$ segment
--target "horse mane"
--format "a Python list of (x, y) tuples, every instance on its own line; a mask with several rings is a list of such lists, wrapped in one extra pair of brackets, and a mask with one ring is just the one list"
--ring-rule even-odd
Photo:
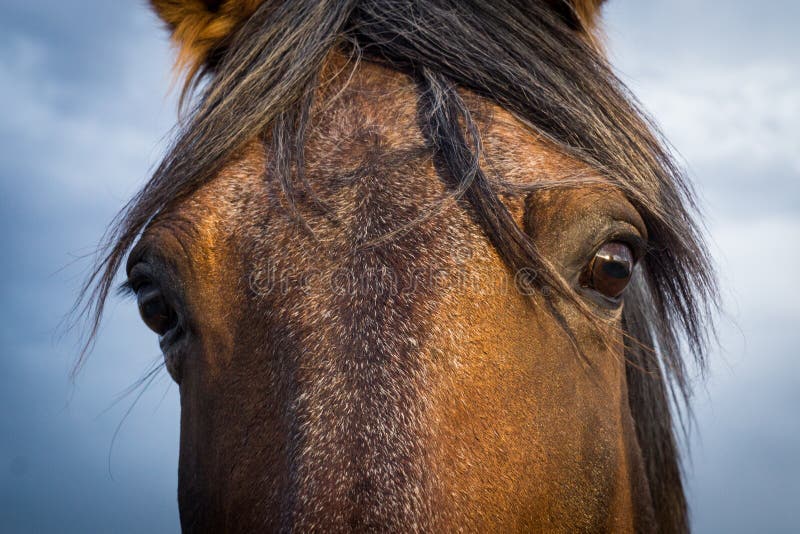
[(616, 77), (590, 36), (591, 12), (559, 0), (436, 0), (421, 2), (410, 0), (276, 0), (244, 3), (254, 7), (248, 18), (207, 51), (203, 64), (190, 71), (189, 85), (196, 90), (193, 106), (166, 155), (149, 181), (118, 215), (102, 239), (100, 256), (78, 301), (90, 320), (88, 349), (97, 332), (106, 299), (123, 258), (154, 215), (211, 180), (237, 151), (256, 136), (272, 136), (271, 150), (280, 183), (291, 204), (295, 195), (292, 168), (302, 169), (305, 132), (320, 70), (332, 50), (338, 50), (406, 72), (417, 81), (426, 137), (448, 175), (454, 177), (489, 238), (511, 269), (532, 268), (545, 274), (534, 282), (564, 289), (526, 236), (515, 224), (477, 162), (480, 139), (457, 89), (464, 88), (500, 105), (565, 154), (588, 165), (625, 194), (647, 224), (650, 245), (626, 298), (624, 314), (629, 402), (645, 464), (658, 529), (669, 533), (689, 530), (673, 411), (688, 401), (691, 391), (686, 360), (692, 358), (704, 369), (710, 311), (716, 301), (715, 277), (695, 218), (694, 194), (665, 142), (623, 83)]

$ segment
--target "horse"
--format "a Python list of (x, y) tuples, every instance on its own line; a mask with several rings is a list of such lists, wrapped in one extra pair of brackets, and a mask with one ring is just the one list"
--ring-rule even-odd
[(182, 529), (187, 532), (344, 531), (431, 531), (684, 532), (690, 529), (678, 442), (691, 389), (690, 362), (704, 363), (717, 284), (700, 228), (694, 191), (666, 141), (609, 64), (602, 37), (600, 0), (151, 0), (177, 48), (176, 74), (184, 79), (180, 117), (173, 142), (150, 179), (110, 225), (82, 296), (93, 338), (123, 263), (128, 277), (121, 290), (134, 296), (144, 323), (157, 334), (167, 371), (179, 386), (181, 411), (178, 501)]

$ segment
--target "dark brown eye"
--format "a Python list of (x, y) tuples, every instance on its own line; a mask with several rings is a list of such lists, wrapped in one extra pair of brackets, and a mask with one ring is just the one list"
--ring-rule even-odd
[(148, 327), (160, 336), (162, 336), (174, 327), (177, 321), (176, 315), (173, 309), (169, 306), (160, 290), (156, 287), (151, 285), (145, 285), (137, 290), (137, 302), (141, 318)]
[(612, 241), (604, 244), (596, 253), (590, 264), (585, 277), (585, 284), (609, 298), (616, 298), (620, 296), (630, 282), (635, 262), (633, 253), (630, 247), (624, 243)]

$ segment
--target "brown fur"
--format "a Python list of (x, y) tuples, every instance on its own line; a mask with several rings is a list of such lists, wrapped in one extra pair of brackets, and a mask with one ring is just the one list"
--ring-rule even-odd
[[(287, 217), (275, 185), (260, 179), (264, 155), (255, 144), (189, 200), (162, 214), (142, 238), (149, 248), (162, 249), (180, 241), (172, 258), (190, 292), (188, 300), (203, 340), (182, 374), (181, 520), (187, 530), (241, 531), (270, 530), (291, 524), (295, 530), (476, 531), (647, 531), (653, 518), (640, 453), (628, 410), (621, 339), (612, 351), (593, 339), (594, 324), (571, 312), (570, 326), (592, 346), (592, 371), (572, 355), (571, 345), (544, 307), (519, 294), (502, 259), (456, 202), (394, 240), (363, 249), (364, 244), (415, 218), (446, 195), (416, 127), (413, 83), (402, 75), (364, 63), (344, 87), (335, 84), (328, 89), (340, 96), (315, 114), (309, 141), (308, 178), (335, 215), (335, 221), (304, 211), (316, 235), (307, 235)], [(555, 263), (575, 254), (575, 244), (603, 229), (609, 216), (641, 223), (623, 195), (568, 195), (560, 205), (544, 199), (555, 211), (525, 209), (525, 194), (506, 198), (521, 227), (527, 214), (543, 219), (537, 243)], [(514, 118), (497, 107), (484, 111), (483, 139), (499, 173), (520, 184), (560, 179), (581, 169), (522, 130)], [(341, 273), (357, 275), (359, 283), (341, 294), (330, 292), (330, 279)], [(598, 221), (572, 230), (566, 241), (558, 223), (578, 216)], [(274, 268), (278, 280), (294, 280), (278, 292), (254, 266)], [(269, 445), (256, 456), (240, 439)], [(186, 221), (188, 230), (175, 230), (175, 220)], [(435, 284), (425, 273), (436, 272)]]
[[(116, 271), (130, 247), (128, 288), (158, 288), (176, 313), (164, 350), (167, 367), (181, 387), (182, 416), (179, 497), (182, 526), (188, 531), (331, 530), (438, 531), (442, 530), (682, 532), (689, 528), (670, 408), (671, 392), (688, 395), (681, 340), (702, 360), (705, 312), (714, 295), (713, 274), (691, 213), (691, 197), (680, 170), (595, 47), (587, 26), (597, 4), (572, 5), (553, 1), (404, 0), (274, 1), (263, 4), (197, 59), (209, 82), (165, 159), (113, 226), (101, 259), (86, 287), (94, 334)], [(587, 266), (600, 244), (617, 238), (648, 243), (622, 306), (607, 302), (581, 284)], [(203, 21), (187, 25), (186, 36), (197, 35)]]
[(598, 22), (600, 14), (600, 9), (605, 0), (572, 0), (572, 3), (577, 14), (587, 28), (595, 28)]
[(185, 76), (187, 81), (192, 81), (208, 59), (210, 54), (226, 40), (240, 25), (246, 21), (265, 0), (149, 0), (152, 6), (162, 20), (167, 24), (178, 52), (176, 59), (176, 70)]

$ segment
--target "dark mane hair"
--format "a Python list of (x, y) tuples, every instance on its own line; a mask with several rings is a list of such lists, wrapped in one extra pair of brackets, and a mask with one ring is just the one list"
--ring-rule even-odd
[(305, 132), (321, 66), (334, 48), (406, 72), (417, 81), (425, 135), (457, 191), (464, 194), (486, 234), (512, 269), (531, 267), (546, 274), (536, 282), (562, 289), (557, 277), (538, 254), (530, 239), (516, 226), (478, 163), (480, 138), (457, 88), (465, 88), (498, 104), (568, 156), (585, 163), (626, 194), (648, 227), (650, 246), (626, 298), (624, 313), (629, 401), (645, 463), (659, 531), (688, 531), (687, 511), (671, 406), (687, 400), (691, 390), (682, 350), (695, 358), (702, 370), (710, 309), (715, 303), (715, 278), (694, 216), (693, 194), (665, 143), (594, 44), (587, 28), (568, 2), (557, 0), (430, 0), (275, 0), (266, 2), (217, 49), (189, 85), (196, 89), (200, 79), (207, 80), (166, 156), (142, 190), (125, 206), (102, 239), (101, 255), (82, 292), (81, 308), (90, 319), (89, 340), (94, 338), (118, 268), (135, 240), (155, 214), (213, 178), (234, 153), (257, 136), (270, 136), (273, 166), (291, 208), (295, 197), (295, 183), (302, 183)]

